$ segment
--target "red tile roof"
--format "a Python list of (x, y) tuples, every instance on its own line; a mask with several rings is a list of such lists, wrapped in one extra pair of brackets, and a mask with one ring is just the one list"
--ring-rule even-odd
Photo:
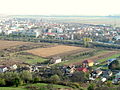
[(83, 63), (90, 63), (94, 61), (92, 60), (87, 60), (83, 61)]
[(87, 72), (88, 70), (89, 69), (85, 68), (81, 67), (83, 68), (78, 68), (75, 70), (80, 71)]

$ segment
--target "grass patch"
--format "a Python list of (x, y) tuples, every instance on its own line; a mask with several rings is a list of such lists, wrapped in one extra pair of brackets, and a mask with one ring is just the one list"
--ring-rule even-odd
[(103, 58), (105, 59), (100, 59), (99, 62), (103, 62), (110, 59), (114, 58), (118, 58), (116, 57), (120, 56), (120, 52), (119, 54), (115, 54), (109, 57)]
[[(28, 86), (32, 87), (36, 87), (41, 88), (46, 87), (50, 84), (42, 83), (38, 83), (34, 84), (30, 84), (22, 86), (16, 87), (0, 87), (0, 90), (29, 90), (25, 87), (30, 87)], [(49, 85), (52, 85), (53, 88), (60, 88), (65, 89), (63, 88), (73, 89), (70, 87), (61, 85), (51, 84)], [(33, 89), (32, 88), (32, 90), (33, 90)]]
[(37, 62), (41, 63), (39, 62), (43, 62), (47, 60), (47, 59), (42, 58), (38, 56), (30, 55), (20, 55), (16, 57), (27, 63), (32, 64), (36, 64)]
[[(90, 55), (87, 55), (83, 56), (77, 57), (71, 60), (61, 62), (61, 63), (58, 64), (60, 65), (67, 65), (75, 63), (78, 63), (83, 60), (88, 58), (93, 57)], [(94, 56), (98, 55), (107, 51), (108, 50), (100, 50), (96, 51), (96, 52), (93, 56)]]
[[(115, 54), (109, 57), (107, 57), (103, 59), (98, 60), (99, 62), (103, 62), (113, 58), (118, 58), (116, 57), (120, 56), (120, 52), (119, 54)], [(106, 64), (108, 63), (104, 63), (102, 64), (98, 64), (100, 65), (93, 66), (94, 69)], [(102, 69), (108, 69), (108, 67), (102, 67)]]
[[(41, 87), (45, 87), (49, 85), (49, 84), (43, 83), (38, 83), (34, 84), (30, 84), (25, 86), (35, 86), (40, 88)], [(51, 85), (55, 88), (72, 88), (70, 87), (61, 85), (51, 84), (50, 85)]]
[(27, 89), (20, 87), (0, 87), (0, 90), (27, 90)]

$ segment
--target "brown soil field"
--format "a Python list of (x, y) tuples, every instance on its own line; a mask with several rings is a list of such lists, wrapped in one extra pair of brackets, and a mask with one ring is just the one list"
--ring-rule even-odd
[(40, 56), (45, 58), (49, 58), (55, 56), (60, 56), (69, 55), (73, 53), (82, 52), (89, 50), (91, 49), (89, 48), (85, 48), (72, 46), (62, 45), (57, 45), (57, 46), (45, 48), (40, 48), (29, 50), (27, 52), (32, 54)]
[(16, 52), (21, 51), (28, 50), (36, 48), (41, 48), (52, 47), (56, 45), (54, 44), (44, 43), (40, 43), (28, 42), (16, 41), (12, 41), (0, 40), (0, 50), (2, 50), (10, 53), (11, 52)]
[(22, 45), (30, 43), (31, 42), (27, 42), (15, 41), (10, 41), (0, 40), (0, 51), (2, 49), (9, 48), (13, 46)]

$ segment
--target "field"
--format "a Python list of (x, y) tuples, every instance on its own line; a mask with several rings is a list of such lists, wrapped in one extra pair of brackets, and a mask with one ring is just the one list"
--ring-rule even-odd
[(95, 55), (91, 56), (85, 56), (78, 58), (76, 58), (72, 60), (62, 62), (61, 64), (67, 65), (74, 64), (81, 64), (82, 62), (82, 61), (86, 60), (90, 60), (102, 62), (112, 58), (116, 58), (116, 57), (120, 56), (120, 51), (113, 51), (103, 50), (101, 51), (96, 53)]
[(89, 58), (87, 58), (94, 61), (103, 59), (107, 57), (109, 57), (116, 54), (120, 53), (119, 51), (107, 51), (105, 52), (100, 54)]
[[(69, 16), (63, 16), (65, 15), (61, 16), (50, 16), (48, 17), (42, 16), (42, 18), (46, 19), (52, 21), (50, 20), (57, 22), (63, 22), (72, 23), (76, 23), (91, 24), (105, 24), (120, 26), (120, 17), (115, 16), (111, 17), (101, 16), (71, 16), (73, 15)], [(39, 18), (37, 19), (41, 18), (41, 16), (37, 15), (38, 16), (34, 15), (28, 16), (29, 15), (24, 15), (22, 16), (13, 16), (16, 17), (31, 18)]]
[(64, 22), (71, 23), (69, 22), (74, 23), (78, 23), (89, 24), (93, 24), (97, 25), (98, 24), (102, 24), (113, 25), (114, 27), (114, 25), (119, 27), (120, 25), (120, 17), (102, 17), (90, 16), (86, 17), (88, 16), (83, 17), (85, 16), (81, 17), (64, 17), (58, 18), (56, 17), (52, 19), (59, 22)]
[(74, 53), (80, 52), (84, 52), (90, 50), (90, 48), (85, 48), (72, 46), (62, 45), (57, 45), (57, 46), (45, 48), (40, 48), (29, 50), (26, 52), (36, 55), (46, 58), (47, 58), (55, 56), (59, 56), (70, 55)]
[[(43, 87), (47, 87), (49, 85), (45, 83), (37, 83), (35, 84), (30, 84), (22, 86), (16, 87), (0, 87), (0, 90), (35, 90), (33, 89), (35, 88), (30, 89), (32, 88), (27, 89), (29, 88), (25, 88), (28, 87), (36, 87), (40, 89), (35, 89), (36, 90), (48, 90)], [(56, 88), (53, 90), (59, 90), (58, 88), (62, 88), (60, 90), (62, 90), (67, 89), (67, 90), (70, 89), (68, 90), (73, 90), (73, 89), (67, 86), (59, 85), (53, 84), (53, 88)]]
[(0, 40), (0, 51), (2, 49), (9, 48), (13, 46), (21, 45), (30, 44), (30, 42), (26, 42), (18, 41), (10, 41)]
[(36, 64), (37, 62), (41, 63), (39, 62), (43, 62), (47, 59), (41, 58), (41, 57), (29, 54), (24, 54), (25, 49), (26, 50), (35, 49), (33, 48), (38, 48), (53, 47), (54, 45), (55, 44), (44, 43), (40, 43), (26, 42), (16, 41), (12, 41), (0, 40), (0, 62), (4, 62), (3, 63), (9, 60), (12, 64), (12, 62), (16, 62), (20, 63), (18, 62), (23, 62), (31, 64)]

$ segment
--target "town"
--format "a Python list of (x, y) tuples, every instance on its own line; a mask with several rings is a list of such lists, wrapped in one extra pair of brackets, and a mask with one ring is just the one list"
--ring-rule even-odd
[(18, 18), (10, 17), (0, 19), (0, 33), (4, 35), (14, 36), (29, 37), (34, 37), (44, 39), (52, 39), (69, 40), (83, 40), (84, 37), (90, 38), (93, 41), (98, 42), (111, 43), (116, 44), (120, 44), (119, 39), (120, 41), (120, 27), (116, 27), (115, 25), (105, 25), (107, 24), (99, 25), (88, 24), (72, 23), (66, 23), (58, 22), (48, 18), (34, 18), (22, 18), (16, 17)]
[(27, 18), (10, 16), (0, 18), (0, 88), (4, 87), (17, 87), (22, 89), (29, 90), (102, 90), (111, 88), (113, 90), (119, 89), (120, 79), (120, 27), (116, 27), (115, 25), (105, 24), (91, 24), (60, 22), (51, 18), (51, 17)]

